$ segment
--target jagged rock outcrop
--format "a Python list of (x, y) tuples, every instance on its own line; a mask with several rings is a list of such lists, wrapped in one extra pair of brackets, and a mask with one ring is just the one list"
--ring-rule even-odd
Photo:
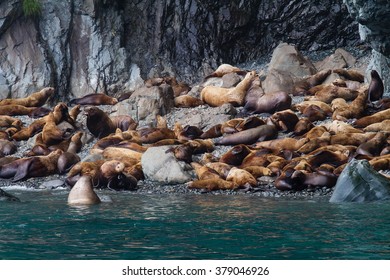
[(35, 17), (28, 17), (23, 14), (21, 6), (23, 0), (8, 0), (0, 2), (0, 99), (8, 96), (20, 97), (46, 86), (56, 87), (56, 99), (65, 100), (97, 91), (112, 94), (133, 90), (142, 85), (142, 80), (154, 76), (173, 75), (189, 83), (198, 81), (221, 63), (236, 64), (256, 59), (272, 51), (281, 41), (296, 45), (301, 50), (318, 50), (352, 45), (358, 41), (357, 28), (341, 0), (326, 0), (315, 4), (311, 1), (286, 0), (268, 1), (249, 0), (217, 1), (192, 0), (188, 1), (170, 0), (159, 1), (83, 0), (58, 1), (50, 0), (41, 0), (41, 14)]
[(390, 74), (390, 2), (386, 1), (362, 0), (344, 0), (344, 2), (347, 6), (350, 13), (359, 24), (359, 30), (360, 38), (371, 45), (373, 49), (371, 62), (367, 68), (367, 77), (371, 77), (369, 74), (373, 68), (377, 71), (384, 81), (385, 91), (390, 91), (390, 79), (387, 78)]

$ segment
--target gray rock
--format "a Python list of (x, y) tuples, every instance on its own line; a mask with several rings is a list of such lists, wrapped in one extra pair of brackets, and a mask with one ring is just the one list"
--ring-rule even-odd
[(329, 201), (332, 202), (365, 202), (389, 199), (390, 197), (390, 180), (373, 169), (367, 160), (352, 160), (345, 168), (340, 175), (334, 188), (334, 191)]
[(1, 189), (0, 190), (0, 201), (20, 201), (20, 199), (8, 193)]
[(191, 166), (187, 164), (182, 161), (178, 161), (174, 156), (172, 152), (165, 152), (173, 146), (162, 146), (160, 147), (151, 147), (142, 155), (141, 162), (143, 171), (146, 179), (148, 180), (165, 184), (182, 184), (187, 182), (193, 180), (194, 176)]

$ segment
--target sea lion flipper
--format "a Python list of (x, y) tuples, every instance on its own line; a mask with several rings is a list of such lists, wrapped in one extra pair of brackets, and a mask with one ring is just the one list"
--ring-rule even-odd
[(15, 174), (12, 180), (14, 182), (16, 182), (25, 179), (28, 175), (30, 167), (32, 163), (32, 160), (28, 161), (22, 163), (24, 164), (19, 165)]

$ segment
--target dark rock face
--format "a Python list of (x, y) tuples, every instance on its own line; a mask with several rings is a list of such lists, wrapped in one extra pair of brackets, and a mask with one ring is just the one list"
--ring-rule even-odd
[(164, 0), (166, 1), (82, 0), (56, 1), (52, 0), (41, 0), (42, 12), (39, 17), (29, 18), (23, 15), (20, 0), (9, 0), (0, 2), (0, 48), (2, 52), (0, 59), (0, 99), (9, 96), (20, 97), (45, 86), (54, 86), (57, 90), (56, 99), (65, 100), (74, 97), (78, 97), (96, 91), (105, 91), (111, 94), (135, 89), (139, 86), (140, 80), (156, 76), (173, 75), (187, 82), (195, 82), (222, 63), (236, 64), (252, 60), (269, 53), (282, 41), (295, 45), (301, 50), (317, 50), (333, 48), (356, 44), (359, 40), (357, 32), (357, 25), (349, 15), (341, 0), (326, 0), (314, 5), (312, 1), (289, 1), (285, 0), (269, 1), (250, 0), (242, 1)]
[(338, 179), (333, 193), (330, 202), (364, 202), (390, 199), (390, 180), (377, 172), (371, 166), (366, 160), (352, 160), (345, 168), (340, 175)]
[(344, 2), (347, 6), (350, 13), (359, 24), (359, 30), (360, 38), (370, 44), (373, 48), (371, 61), (369, 67), (368, 65), (366, 76), (370, 76), (369, 74), (373, 68), (377, 71), (384, 81), (385, 91), (390, 91), (390, 83), (389, 79), (385, 79), (390, 75), (390, 2), (386, 1), (364, 0), (344, 0)]

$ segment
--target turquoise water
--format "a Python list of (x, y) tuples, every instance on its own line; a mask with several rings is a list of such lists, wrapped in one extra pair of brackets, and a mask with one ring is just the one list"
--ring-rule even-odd
[(89, 207), (69, 207), (66, 202), (68, 192), (64, 190), (37, 191), (18, 189), (4, 189), (22, 199), (22, 203), (8, 202), (0, 202), (0, 259), (281, 259), (390, 259), (390, 202), (355, 204), (329, 204), (326, 199), (306, 200), (267, 199), (258, 197), (218, 195), (173, 194), (169, 195), (143, 194), (120, 192), (102, 193), (106, 201), (109, 194), (113, 201)]

